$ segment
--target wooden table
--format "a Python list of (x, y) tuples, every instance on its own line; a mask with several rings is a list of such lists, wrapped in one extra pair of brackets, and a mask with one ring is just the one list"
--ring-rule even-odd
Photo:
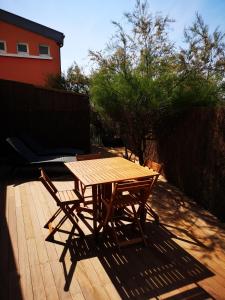
[(147, 178), (158, 173), (145, 167), (144, 167), (120, 157), (114, 157), (110, 158), (103, 158), (99, 159), (87, 160), (72, 162), (65, 163), (65, 166), (73, 173), (75, 177), (75, 181), (77, 180), (81, 181), (84, 186), (87, 187), (92, 186), (93, 208), (93, 232), (96, 233), (98, 232), (97, 223), (97, 204), (98, 200), (97, 189), (98, 186), (104, 184), (110, 184), (121, 181), (134, 179)]

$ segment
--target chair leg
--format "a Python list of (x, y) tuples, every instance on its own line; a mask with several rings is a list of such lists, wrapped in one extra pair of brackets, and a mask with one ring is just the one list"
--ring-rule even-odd
[(138, 227), (142, 238), (145, 245), (146, 247), (147, 245), (147, 244), (144, 234), (143, 229), (140, 222), (138, 218), (138, 215), (135, 209), (134, 205), (131, 205), (134, 216), (134, 219)]
[(49, 222), (48, 227), (48, 228), (50, 232), (48, 236), (47, 236), (45, 240), (47, 241), (51, 241), (54, 240), (54, 235), (56, 232), (62, 225), (66, 220), (67, 218), (66, 214), (65, 217), (64, 215), (55, 227), (53, 227), (51, 226), (51, 222)]
[(75, 221), (74, 219), (71, 215), (71, 213), (73, 213), (77, 206), (76, 204), (74, 205), (70, 208), (68, 210), (68, 207), (65, 207), (61, 209), (64, 211), (64, 212), (67, 218), (70, 219), (70, 220), (75, 227), (78, 231), (81, 236), (84, 236), (84, 232), (83, 231), (77, 223), (76, 219)]
[[(54, 240), (54, 235), (58, 229), (62, 226), (64, 222), (68, 219), (72, 222), (73, 225), (80, 235), (80, 236), (84, 236), (84, 233), (80, 227), (77, 223), (77, 219), (78, 220), (74, 213), (75, 208), (76, 210), (77, 204), (75, 204), (71, 207), (68, 206), (60, 207), (55, 213), (48, 221), (45, 225), (44, 227), (49, 229), (50, 232), (46, 239), (47, 241)], [(63, 216), (55, 227), (52, 227), (52, 223), (55, 218), (59, 215), (61, 211), (63, 211), (65, 215)], [(70, 215), (74, 215), (74, 219), (72, 216)]]
[(49, 228), (49, 223), (50, 225), (53, 221), (59, 214), (62, 210), (60, 207), (54, 214), (47, 222), (44, 226), (44, 228)]
[(133, 218), (128, 218), (128, 220), (130, 223), (132, 219), (136, 224), (139, 230), (141, 237), (136, 238), (128, 240), (123, 241), (119, 241), (116, 229), (117, 225), (116, 227), (114, 216), (115, 218), (115, 211), (106, 217), (107, 222), (102, 222), (103, 229), (103, 233), (105, 231), (107, 226), (110, 222), (113, 238), (116, 244), (119, 248), (120, 250), (121, 246), (124, 246), (129, 245), (137, 243), (144, 242), (144, 245), (147, 246), (147, 242), (145, 237), (143, 229), (140, 222), (138, 218), (139, 216), (134, 206), (135, 205), (131, 205), (131, 209), (130, 213), (133, 213)]
[(159, 224), (160, 223), (159, 219), (159, 215), (151, 208), (149, 204), (146, 204), (147, 213), (153, 217), (156, 224)]

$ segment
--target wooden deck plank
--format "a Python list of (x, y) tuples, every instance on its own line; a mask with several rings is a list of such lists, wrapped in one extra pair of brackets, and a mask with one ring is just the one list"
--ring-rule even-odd
[[(86, 299), (84, 296), (82, 291), (80, 287), (81, 292), (79, 293), (74, 293), (71, 288), (70, 290), (72, 299), (77, 300), (77, 299), (84, 300)], [(71, 287), (72, 289), (73, 284), (72, 286), (72, 281), (71, 283)], [(72, 280), (73, 282), (73, 279)]]
[[(49, 234), (48, 229), (43, 228), (49, 218), (54, 214), (57, 209), (57, 207), (51, 196), (48, 194), (40, 182), (35, 182), (35, 185), (39, 201), (36, 201), (36, 210), (38, 214), (39, 222), (42, 226), (43, 233), (46, 238), (48, 234)], [(47, 243), (47, 249), (49, 256), (50, 259), (54, 261), (59, 259), (62, 251), (61, 246), (57, 244), (53, 243)], [(57, 232), (56, 235), (55, 233), (56, 239), (61, 240), (60, 236)]]
[(108, 278), (106, 274), (103, 275), (103, 271), (100, 267), (96, 262), (96, 260), (94, 263), (94, 258), (89, 258), (91, 259), (85, 259), (81, 261), (81, 266), (87, 275), (88, 278), (92, 285), (94, 295), (96, 294), (97, 299), (110, 299), (110, 297), (107, 291), (106, 287), (106, 283), (110, 283), (108, 282), (110, 281), (105, 279)]
[(72, 296), (73, 300), (85, 300), (85, 299), (82, 293), (77, 294), (73, 295)]
[(43, 280), (40, 265), (38, 264), (31, 264), (30, 268), (31, 272), (32, 287), (34, 296), (34, 299), (38, 299), (42, 300), (46, 299), (46, 295)]
[[(62, 282), (64, 277), (62, 267), (61, 269), (60, 264), (58, 261), (60, 256), (62, 252), (62, 246), (58, 245), (44, 241), (44, 245), (46, 246), (47, 256), (49, 259), (49, 265), (42, 266), (41, 271), (42, 269), (42, 274), (45, 279), (48, 274), (48, 280), (50, 283), (51, 288), (53, 288), (53, 292), (52, 295), (50, 290), (49, 292), (49, 285), (45, 284), (46, 293), (46, 297), (50, 299), (54, 299), (54, 295), (57, 295), (57, 299), (72, 299), (70, 292), (65, 293), (60, 291), (62, 287)], [(44, 224), (51, 215), (50, 211), (55, 212), (56, 208), (56, 205), (51, 205), (52, 201), (48, 195), (45, 190), (41, 190), (41, 186), (38, 184), (35, 185), (32, 185), (32, 188), (38, 188), (39, 192), (38, 194), (33, 194), (33, 197), (39, 199), (35, 199), (37, 204), (37, 200), (43, 199), (36, 206), (36, 211), (39, 211), (38, 215), (40, 224), (45, 219)], [(55, 236), (61, 241), (59, 233)], [(43, 228), (43, 223), (39, 225)], [(43, 200), (42, 207), (40, 204)], [(47, 229), (43, 230), (47, 233)], [(45, 236), (47, 234), (42, 234)], [(47, 274), (46, 276), (46, 272), (48, 272)]]
[(121, 298), (118, 293), (114, 285), (110, 282), (110, 283), (105, 284), (105, 289), (109, 298), (112, 300), (120, 300)]
[(18, 247), (17, 230), (17, 226), (15, 221), (16, 219), (16, 211), (15, 194), (15, 190), (13, 186), (8, 186), (7, 188), (7, 192), (8, 212), (7, 221), (10, 239), (9, 243), (11, 244), (12, 255), (14, 256), (14, 261), (12, 266), (11, 262), (12, 263), (10, 260), (9, 265), (9, 271), (11, 271), (13, 267), (13, 271), (15, 268), (18, 269)]
[(81, 289), (85, 299), (87, 300), (92, 299), (93, 292), (93, 288), (90, 282), (87, 277), (85, 272), (79, 263), (78, 261), (76, 268), (76, 276)]
[(36, 246), (40, 264), (44, 264), (48, 262), (48, 254), (46, 244), (44, 240), (44, 236), (42, 227), (44, 226), (41, 224), (40, 224), (38, 216), (38, 210), (36, 207), (36, 203), (41, 200), (40, 199), (37, 193), (35, 193), (35, 190), (33, 185), (29, 183), (30, 184), (26, 186), (29, 190), (33, 201), (29, 201), (29, 207), (32, 218), (32, 223), (34, 231), (34, 234), (36, 242)]
[[(35, 216), (32, 215), (32, 210), (30, 210), (30, 205), (29, 205), (32, 200), (32, 196), (29, 188), (29, 184), (24, 185), (22, 187), (23, 197), (22, 195), (21, 199), (25, 229), (25, 234), (27, 246), (28, 257), (30, 266), (32, 285), (33, 289), (34, 299), (46, 299), (45, 291), (44, 286), (43, 280), (41, 272), (39, 259), (37, 249), (33, 226), (33, 222), (32, 221)], [(29, 229), (26, 228), (28, 225)]]
[(109, 277), (104, 269), (102, 265), (97, 257), (94, 257), (89, 259), (94, 268), (96, 273), (97, 273), (99, 278), (102, 285), (107, 286), (105, 285), (111, 284), (111, 281)]
[(8, 227), (8, 215), (7, 184), (3, 182), (0, 186), (0, 200), (1, 198), (0, 205), (0, 236), (1, 254), (3, 259), (1, 259), (0, 268), (0, 295), (1, 299), (9, 299), (9, 288), (8, 290), (9, 282), (9, 261), (11, 260), (15, 262), (16, 263), (13, 256), (10, 257), (10, 237)]
[(11, 249), (11, 257), (13, 257), (14, 258), (9, 261), (9, 287), (8, 285), (9, 293), (9, 299), (22, 299), (22, 296), (20, 292), (19, 276), (18, 272), (19, 268), (18, 257), (19, 256), (18, 251), (17, 225), (16, 221), (16, 207), (15, 194), (15, 190), (13, 186), (8, 186), (7, 191), (8, 199), (7, 197), (8, 203), (8, 216), (7, 220), (10, 239), (9, 241), (10, 245), (9, 249)]
[(30, 200), (29, 197), (31, 196), (27, 193), (26, 184), (22, 184), (21, 187), (21, 191), (22, 195), (21, 200), (21, 205), (23, 213), (23, 216), (25, 228), (25, 233), (26, 239), (34, 238), (33, 228), (32, 223), (30, 216), (30, 212), (29, 209), (28, 204)]
[(56, 285), (58, 295), (60, 300), (71, 300), (72, 298), (70, 291), (65, 291), (65, 280), (62, 267), (59, 262), (55, 261), (53, 261), (50, 263), (54, 278)]
[(18, 238), (18, 242), (19, 260), (19, 268), (20, 278), (21, 288), (22, 294), (24, 299), (33, 299), (33, 290), (31, 278), (31, 274), (29, 262), (28, 257), (27, 243), (26, 242), (25, 231), (23, 219), (22, 207), (17, 207), (16, 210), (16, 214)]
[(71, 258), (72, 257), (64, 257), (62, 263), (64, 271), (65, 286), (64, 287), (65, 290), (69, 290), (71, 294), (71, 295), (73, 299), (76, 295), (80, 295), (78, 296), (81, 297), (82, 291), (80, 287), (79, 283), (77, 279), (76, 264)]
[(47, 300), (59, 300), (59, 298), (55, 283), (52, 271), (50, 264), (51, 263), (43, 263), (45, 264), (40, 264), (41, 271), (43, 279), (45, 289), (46, 297)]
[(109, 298), (106, 292), (102, 286), (98, 286), (93, 283), (95, 282), (92, 282), (91, 283), (89, 274), (81, 263), (78, 263), (77, 266), (77, 279), (79, 283), (82, 290), (83, 295), (86, 300), (90, 300), (109, 299)]
[(82, 267), (85, 271), (89, 280), (92, 284), (94, 286), (103, 286), (103, 285), (94, 267), (91, 263), (90, 259), (83, 259), (85, 260), (81, 260), (80, 263)]
[(210, 278), (201, 282), (199, 282), (199, 286), (200, 286), (206, 291), (213, 297), (218, 300), (224, 300), (225, 298), (225, 292), (224, 290), (225, 288), (220, 285), (217, 284), (213, 278)]

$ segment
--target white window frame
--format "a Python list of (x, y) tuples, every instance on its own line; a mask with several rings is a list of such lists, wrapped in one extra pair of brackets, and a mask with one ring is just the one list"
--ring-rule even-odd
[[(17, 51), (18, 55), (25, 55), (25, 56), (29, 55), (29, 48), (28, 43), (18, 42), (17, 45)], [(19, 51), (18, 48), (19, 45), (25, 45), (27, 48), (27, 52)]]
[[(39, 44), (39, 49), (38, 47), (39, 51), (39, 56), (44, 57), (50, 57), (50, 47), (47, 45), (43, 44)], [(48, 54), (41, 54), (40, 51), (40, 47), (47, 47), (48, 51)]]
[(0, 53), (6, 53), (7, 51), (6, 45), (6, 41), (2, 40), (0, 40), (0, 42), (4, 44), (4, 50), (1, 50), (0, 48)]

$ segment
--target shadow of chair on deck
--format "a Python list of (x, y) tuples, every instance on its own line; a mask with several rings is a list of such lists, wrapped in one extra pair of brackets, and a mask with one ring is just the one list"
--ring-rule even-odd
[[(158, 226), (150, 222), (146, 224), (146, 231), (149, 241), (149, 246), (145, 247), (142, 245), (127, 247), (119, 251), (109, 239), (100, 240), (100, 244), (96, 245), (93, 235), (89, 235), (82, 239), (73, 239), (71, 235), (65, 246), (60, 259), (63, 265), (65, 280), (64, 290), (69, 290), (70, 285), (78, 261), (94, 257), (97, 257), (105, 270), (118, 293), (122, 299), (148, 299), (152, 297), (156, 297), (163, 294), (194, 283), (195, 287), (184, 292), (176, 291), (181, 293), (167, 299), (184, 299), (185, 294), (193, 296), (197, 295), (198, 297), (192, 299), (214, 299), (196, 283), (199, 281), (215, 275), (187, 252), (172, 240), (173, 235), (166, 229), (162, 226)], [(68, 250), (71, 258), (71, 264), (69, 269), (67, 269), (64, 259)]]

